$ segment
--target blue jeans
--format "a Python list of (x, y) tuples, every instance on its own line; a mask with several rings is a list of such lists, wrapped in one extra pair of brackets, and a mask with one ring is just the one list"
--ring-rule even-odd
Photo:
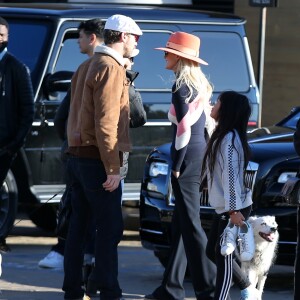
[(117, 248), (123, 233), (123, 223), (121, 205), (121, 184), (114, 192), (108, 192), (103, 189), (102, 185), (107, 178), (103, 163), (99, 160), (84, 158), (70, 157), (67, 164), (67, 171), (71, 181), (72, 191), (71, 197), (72, 207), (72, 211), (69, 230), (66, 242), (64, 257), (64, 267), (65, 273), (63, 287), (65, 294), (65, 298), (74, 299), (83, 297), (84, 292), (82, 288), (82, 267), (83, 263), (85, 234), (89, 218), (94, 217), (97, 232), (95, 246), (95, 267), (92, 278), (88, 279), (93, 281), (100, 291), (100, 299), (105, 300), (119, 298), (123, 295), (118, 282), (118, 255)]

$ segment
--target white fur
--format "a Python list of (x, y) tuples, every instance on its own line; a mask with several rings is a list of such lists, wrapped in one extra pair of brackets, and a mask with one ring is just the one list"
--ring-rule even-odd
[[(271, 266), (275, 261), (278, 242), (279, 235), (277, 230), (278, 226), (274, 216), (255, 216), (249, 218), (249, 222), (253, 228), (254, 236), (256, 247), (254, 256), (252, 260), (248, 262), (242, 262), (241, 265), (242, 269), (247, 275), (252, 285), (256, 287), (259, 293), (259, 300), (261, 300), (264, 287), (268, 272)], [(265, 235), (264, 239), (261, 235)]]

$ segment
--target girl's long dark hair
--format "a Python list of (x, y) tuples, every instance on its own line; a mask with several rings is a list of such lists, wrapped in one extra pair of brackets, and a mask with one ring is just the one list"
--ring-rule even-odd
[(248, 98), (245, 96), (233, 91), (226, 91), (219, 96), (220, 106), (218, 113), (218, 123), (208, 143), (206, 151), (204, 157), (202, 168), (202, 179), (205, 172), (206, 167), (208, 167), (209, 174), (213, 174), (214, 167), (217, 159), (217, 154), (220, 150), (220, 146), (225, 135), (232, 131), (233, 134), (232, 142), (235, 137), (235, 130), (236, 130), (240, 138), (242, 144), (244, 155), (244, 169), (246, 169), (250, 156), (250, 149), (247, 140), (247, 131), (248, 121), (251, 114), (251, 109)]

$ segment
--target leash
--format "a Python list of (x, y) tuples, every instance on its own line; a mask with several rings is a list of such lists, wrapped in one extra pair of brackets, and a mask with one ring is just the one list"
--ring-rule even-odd
[[(30, 216), (35, 213), (40, 209), (46, 205), (47, 204), (54, 198), (61, 193), (63, 193), (65, 190), (65, 188), (60, 190), (53, 195), (45, 202), (40, 206), (32, 210), (28, 215), (29, 216)], [(7, 252), (11, 251), (10, 247), (6, 244), (6, 241), (4, 237), (0, 238), (0, 253), (3, 252)], [(12, 225), (9, 229), (8, 232), (12, 232), (10, 231), (18, 224), (22, 221), (26, 219), (23, 218), (21, 218), (16, 221)]]
[[(35, 213), (40, 209), (46, 205), (47, 204), (54, 198), (61, 193), (63, 193), (65, 190), (65, 188), (64, 188), (60, 190), (53, 195), (45, 202), (40, 206), (34, 209), (29, 213), (28, 212), (28, 216), (30, 216)], [(9, 231), (11, 231), (13, 228), (14, 227), (22, 221), (26, 219), (21, 218), (12, 225)]]

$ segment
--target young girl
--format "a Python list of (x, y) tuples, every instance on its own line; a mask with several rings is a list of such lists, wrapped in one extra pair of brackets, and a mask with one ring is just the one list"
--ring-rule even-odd
[(232, 277), (241, 290), (241, 300), (251, 299), (255, 299), (256, 289), (250, 285), (249, 281), (235, 260), (233, 260), (233, 253), (226, 255), (221, 255), (221, 247), (224, 237), (223, 233), (229, 221), (236, 226), (242, 227), (250, 214), (252, 205), (251, 190), (245, 187), (245, 182), (244, 175), (249, 160), (250, 152), (246, 134), (248, 121), (251, 113), (251, 109), (247, 97), (232, 91), (226, 91), (221, 94), (217, 102), (211, 112), (211, 117), (216, 120), (217, 124), (209, 142), (205, 153), (202, 171), (202, 176), (207, 175), (207, 180), (209, 199), (210, 205), (215, 208), (216, 212), (208, 240), (207, 249), (206, 253), (209, 258), (217, 264), (217, 278), (214, 299), (222, 300), (227, 298), (231, 284)]

